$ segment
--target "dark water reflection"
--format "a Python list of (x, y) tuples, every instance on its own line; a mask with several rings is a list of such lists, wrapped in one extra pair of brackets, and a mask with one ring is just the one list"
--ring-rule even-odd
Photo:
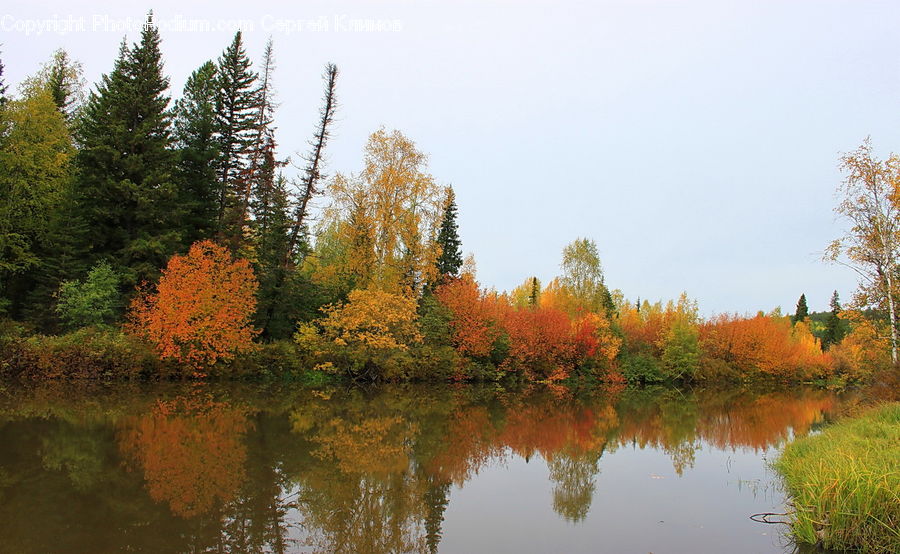
[(778, 528), (749, 521), (752, 512), (783, 512), (783, 497), (766, 462), (788, 436), (808, 433), (859, 399), (861, 393), (838, 394), (810, 389), (770, 392), (730, 391), (626, 390), (579, 394), (542, 388), (514, 392), (482, 387), (388, 387), (349, 390), (227, 385), (161, 385), (81, 387), (69, 385), (0, 389), (0, 552), (541, 552), (780, 552), (793, 550)]

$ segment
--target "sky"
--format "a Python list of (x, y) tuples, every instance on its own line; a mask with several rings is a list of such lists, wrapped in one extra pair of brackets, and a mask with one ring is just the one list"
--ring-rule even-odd
[(463, 249), (475, 255), (481, 284), (507, 291), (533, 275), (546, 282), (558, 274), (562, 247), (580, 236), (596, 240), (609, 288), (621, 289), (628, 299), (670, 299), (684, 291), (699, 302), (701, 313), (753, 313), (778, 307), (792, 313), (801, 292), (806, 294), (811, 310), (826, 310), (833, 289), (848, 301), (857, 283), (851, 270), (822, 262), (822, 250), (847, 227), (834, 215), (840, 156), (870, 136), (880, 157), (900, 149), (900, 2), (846, 1), (526, 1), (462, 1), (132, 2), (53, 2), (12, 0), (0, 7), (0, 41), (6, 82), (16, 85), (61, 47), (82, 63), (90, 85), (111, 69), (121, 40), (136, 41), (146, 12), (152, 8), (161, 27), (163, 57), (175, 99), (191, 71), (221, 53), (241, 25), (250, 56), (257, 62), (270, 35), (276, 53), (277, 135), (284, 156), (304, 152), (316, 121), (322, 90), (321, 72), (328, 61), (338, 64), (338, 121), (328, 149), (327, 171), (358, 172), (367, 136), (380, 127), (401, 130), (429, 155), (429, 169), (438, 182), (455, 187)]

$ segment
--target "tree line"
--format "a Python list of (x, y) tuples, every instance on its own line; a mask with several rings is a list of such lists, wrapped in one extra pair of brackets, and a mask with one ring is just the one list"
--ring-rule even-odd
[[(322, 159), (337, 106), (336, 89), (338, 70), (332, 63), (325, 66), (323, 105), (311, 138), (309, 152), (303, 156), (300, 178), (287, 179), (282, 170), (290, 162), (279, 155), (275, 123), (275, 53), (270, 39), (257, 67), (248, 59), (242, 34), (238, 32), (218, 59), (204, 62), (188, 77), (180, 98), (173, 102), (160, 51), (160, 36), (150, 13), (136, 44), (122, 42), (111, 70), (86, 95), (81, 65), (61, 50), (33, 76), (25, 80), (13, 96), (4, 84), (0, 123), (0, 190), (4, 190), (0, 219), (0, 301), (6, 314), (47, 331), (57, 331), (91, 319), (111, 322), (120, 317), (136, 285), (155, 282), (170, 257), (200, 240), (213, 240), (250, 262), (259, 280), (258, 311), (254, 319), (266, 337), (286, 337), (301, 312), (315, 308), (304, 304), (306, 282), (299, 271), (310, 249), (309, 230), (310, 200), (321, 191)], [(101, 286), (114, 302), (100, 302), (102, 314), (85, 315), (55, 308), (72, 304), (77, 281), (88, 275), (95, 277), (90, 284), (116, 283), (114, 290)]]
[[(322, 102), (306, 153), (296, 162), (282, 156), (276, 139), (275, 49), (270, 39), (257, 66), (249, 60), (240, 31), (217, 59), (204, 62), (189, 76), (179, 99), (172, 101), (160, 51), (160, 36), (150, 13), (137, 43), (122, 42), (112, 68), (87, 94), (80, 64), (61, 51), (10, 95), (0, 76), (0, 308), (6, 317), (3, 334), (20, 336), (0, 343), (6, 359), (65, 375), (52, 358), (77, 359), (91, 376), (110, 363), (100, 352), (119, 351), (112, 373), (160, 359), (182, 365), (168, 374), (195, 375), (251, 357), (258, 366), (285, 365), (323, 376), (333, 374), (368, 380), (525, 378), (552, 382), (576, 377), (615, 382), (773, 378), (788, 380), (865, 377), (897, 353), (895, 300), (900, 244), (900, 163), (895, 155), (884, 163), (874, 158), (869, 143), (841, 159), (847, 176), (838, 212), (853, 224), (846, 236), (830, 246), (828, 258), (850, 265), (867, 279), (847, 310), (834, 292), (830, 315), (810, 315), (803, 295), (792, 318), (777, 311), (752, 315), (725, 314), (703, 319), (687, 294), (668, 302), (630, 301), (607, 285), (596, 242), (588, 238), (576, 238), (562, 252), (559, 276), (544, 284), (534, 275), (508, 293), (480, 286), (473, 257), (463, 258), (455, 192), (429, 173), (427, 155), (402, 132), (380, 128), (368, 136), (359, 170), (325, 175), (324, 159), (337, 109), (337, 67), (325, 65)], [(294, 179), (284, 174), (291, 162), (301, 171)]]

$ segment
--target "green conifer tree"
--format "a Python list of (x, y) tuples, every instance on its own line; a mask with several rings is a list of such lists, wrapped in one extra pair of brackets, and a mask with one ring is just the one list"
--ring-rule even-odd
[(826, 321), (825, 328), (822, 339), (822, 347), (824, 351), (831, 346), (840, 343), (843, 339), (847, 332), (847, 322), (838, 317), (842, 310), (838, 293), (835, 289), (830, 302), (831, 312)]
[(802, 321), (807, 320), (809, 313), (806, 299), (805, 294), (801, 294), (801, 297), (799, 298), (794, 316), (792, 318), (792, 322), (795, 324)]
[(238, 30), (233, 40), (220, 57), (217, 64), (218, 88), (216, 111), (217, 136), (219, 144), (219, 159), (217, 165), (217, 177), (219, 181), (218, 218), (218, 230), (235, 250), (242, 243), (252, 185), (248, 175), (255, 134), (258, 127), (259, 103), (259, 89), (257, 85), (257, 74), (251, 70), (251, 63), (243, 46), (242, 35)]
[(446, 190), (446, 197), (444, 211), (437, 238), (437, 242), (441, 249), (441, 253), (437, 261), (437, 272), (439, 276), (446, 276), (457, 277), (463, 262), (460, 239), (458, 234), (457, 213), (457, 206), (455, 200), (455, 194), (452, 188), (448, 186)]
[(3, 78), (4, 66), (1, 58), (0, 61), (0, 108), (7, 102), (7, 98), (6, 94), (8, 87)]
[(164, 95), (169, 80), (163, 75), (158, 33), (150, 13), (142, 30), (140, 42), (129, 48), (123, 43), (112, 72), (104, 76), (84, 108), (77, 132), (81, 148), (76, 159), (78, 169), (79, 209), (88, 229), (85, 239), (91, 247), (90, 263), (98, 259), (109, 259), (121, 272), (127, 286), (144, 280), (152, 281), (171, 254), (180, 246), (180, 237), (176, 227), (176, 188), (172, 174), (175, 158), (170, 146), (170, 121), (167, 109), (170, 98)]
[(186, 83), (182, 98), (175, 103), (174, 139), (178, 151), (177, 176), (179, 187), (181, 217), (185, 243), (190, 244), (198, 240), (209, 238), (215, 233), (218, 214), (218, 203), (221, 193), (216, 171), (219, 152), (219, 144), (216, 138), (216, 101), (218, 89), (215, 63), (208, 61), (190, 75)]

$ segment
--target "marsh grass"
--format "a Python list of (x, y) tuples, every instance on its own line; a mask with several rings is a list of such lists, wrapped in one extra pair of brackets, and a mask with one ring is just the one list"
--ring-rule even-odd
[(820, 434), (799, 439), (787, 445), (782, 455), (774, 465), (783, 477), (794, 507), (791, 525), (793, 534), (799, 542), (818, 544), (830, 549), (850, 549), (868, 552), (900, 552), (900, 402), (882, 406), (824, 429)]

